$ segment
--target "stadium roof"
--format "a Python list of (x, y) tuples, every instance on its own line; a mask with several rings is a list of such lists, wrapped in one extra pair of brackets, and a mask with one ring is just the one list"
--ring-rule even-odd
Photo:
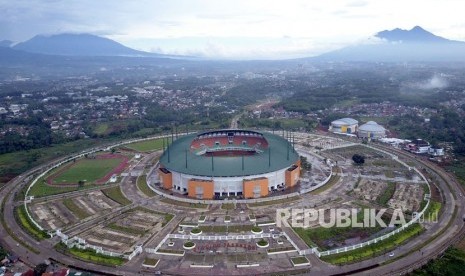
[(350, 118), (343, 118), (331, 122), (332, 125), (340, 126), (343, 125), (349, 125), (358, 124), (358, 121), (354, 119)]
[(384, 132), (386, 129), (382, 126), (373, 121), (370, 121), (365, 124), (364, 124), (359, 127), (359, 131), (376, 132)]
[[(160, 163), (169, 170), (190, 175), (214, 177), (225, 177), (244, 176), (261, 174), (287, 168), (291, 166), (298, 160), (299, 156), (288, 141), (282, 137), (269, 133), (262, 133), (265, 138), (268, 142), (269, 147), (261, 153), (253, 155), (237, 156), (209, 156), (197, 155), (189, 150), (192, 141), (198, 134), (190, 134), (179, 138), (170, 145), (169, 154), (167, 149), (160, 158)], [(287, 158), (288, 154), (289, 147), (289, 159)], [(244, 166), (241, 165), (244, 161)]]

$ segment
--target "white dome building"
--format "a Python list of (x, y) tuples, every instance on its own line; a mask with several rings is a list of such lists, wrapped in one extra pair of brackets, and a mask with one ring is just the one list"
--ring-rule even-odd
[(357, 132), (358, 128), (358, 121), (354, 119), (350, 118), (343, 118), (331, 122), (330, 126), (329, 127), (329, 131), (335, 133), (352, 134)]
[(358, 132), (358, 137), (360, 138), (377, 139), (386, 137), (386, 130), (384, 127), (373, 121), (370, 121), (360, 126)]

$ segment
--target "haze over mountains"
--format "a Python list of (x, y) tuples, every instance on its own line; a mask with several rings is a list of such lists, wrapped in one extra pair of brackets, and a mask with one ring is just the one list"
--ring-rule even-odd
[(366, 61), (389, 62), (428, 61), (437, 62), (441, 61), (448, 62), (465, 62), (465, 42), (450, 40), (435, 35), (418, 26), (408, 30), (397, 29), (378, 32), (374, 37), (380, 40), (372, 44), (358, 45), (347, 47), (321, 55), (315, 58), (316, 60), (339, 61)]
[[(368, 61), (383, 62), (434, 61), (461, 62), (465, 61), (465, 42), (449, 40), (435, 35), (418, 26), (408, 30), (396, 29), (377, 32), (374, 43), (351, 46), (317, 56), (305, 59), (311, 61)], [(33, 58), (33, 54), (39, 54), (43, 60), (41, 55), (60, 56), (89, 57), (93, 56), (108, 57), (122, 56), (127, 57), (190, 58), (189, 57), (173, 56), (145, 52), (132, 49), (110, 39), (88, 34), (61, 34), (57, 35), (47, 36), (38, 35), (29, 40), (17, 44), (13, 46), (11, 41), (0, 41), (0, 55), (1, 61), (13, 62), (17, 59), (23, 62), (28, 59)]]
[(38, 35), (24, 42), (16, 44), (13, 48), (17, 50), (20, 50), (28, 52), (52, 55), (88, 56), (152, 56), (159, 56), (159, 55), (136, 50), (132, 49), (110, 39), (105, 38), (89, 34), (57, 34), (59, 35), (46, 36)]

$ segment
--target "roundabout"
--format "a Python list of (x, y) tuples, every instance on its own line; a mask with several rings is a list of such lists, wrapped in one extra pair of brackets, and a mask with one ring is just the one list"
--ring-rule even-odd
[[(168, 274), (255, 274), (277, 272), (303, 272), (317, 275), (327, 275), (365, 271), (382, 275), (405, 272), (437, 256), (463, 234), (463, 198), (458, 194), (465, 194), (453, 178), (436, 166), (406, 153), (379, 145), (364, 145), (355, 140), (343, 140), (336, 137), (304, 133), (294, 133), (281, 135), (265, 132), (249, 132), (251, 140), (244, 140), (243, 135), (234, 130), (234, 137), (239, 137), (240, 148), (228, 143), (231, 137), (228, 132), (181, 135), (177, 140), (168, 136), (151, 138), (169, 140), (164, 151), (135, 152), (124, 145), (140, 142), (130, 141), (91, 150), (33, 169), (14, 179), (0, 191), (2, 206), (2, 223), (0, 229), (3, 242), (25, 262), (34, 265), (46, 259), (89, 271), (118, 275), (153, 274), (156, 270)], [(306, 228), (277, 226), (276, 210), (284, 208), (329, 210), (344, 208), (356, 210), (356, 217), (362, 216), (364, 209), (387, 210), (383, 220), (390, 220), (394, 209), (401, 209), (406, 218), (406, 224), (393, 227), (353, 228), (325, 228), (316, 220)], [(277, 178), (269, 178), (264, 196), (259, 190), (256, 196), (246, 196), (244, 183), (257, 177), (248, 171), (241, 176), (243, 155), (237, 155), (239, 150), (251, 157), (262, 158), (263, 168), (272, 166), (269, 161), (274, 153), (273, 138), (285, 144), (281, 153), (285, 162), (283, 167), (272, 169)], [(115, 155), (125, 157), (94, 173), (96, 180), (79, 184), (80, 180), (93, 178), (78, 173), (80, 164), (92, 162), (92, 156), (109, 156), (112, 146), (116, 149)], [(218, 166), (202, 175), (184, 171), (170, 164), (184, 161), (184, 168), (190, 170), (202, 162), (194, 162), (201, 154), (209, 169), (224, 162), (233, 162), (232, 175), (224, 176)], [(213, 190), (212, 197), (205, 196), (206, 185), (201, 194), (196, 187), (193, 196), (189, 196), (189, 181), (210, 175), (217, 168), (218, 175), (209, 176)], [(303, 156), (310, 165), (300, 171), (298, 181), (286, 188), (286, 171), (301, 160), (298, 156)], [(228, 141), (222, 149), (227, 156), (222, 155), (214, 140), (211, 148), (203, 147), (205, 137), (214, 134)], [(162, 168), (181, 177), (172, 177), (172, 188), (165, 186)], [(365, 155), (365, 164), (356, 166), (350, 158), (355, 154)], [(193, 141), (204, 140), (190, 148), (179, 147), (180, 152), (176, 152), (176, 142), (181, 146), (184, 138), (192, 146)], [(221, 179), (242, 177), (241, 181), (224, 184)], [(155, 269), (142, 265), (148, 260), (157, 260)], [(98, 180), (117, 173), (116, 182)], [(282, 169), (284, 182), (276, 181)], [(279, 189), (282, 182), (285, 189)], [(263, 174), (271, 173), (264, 169)]]

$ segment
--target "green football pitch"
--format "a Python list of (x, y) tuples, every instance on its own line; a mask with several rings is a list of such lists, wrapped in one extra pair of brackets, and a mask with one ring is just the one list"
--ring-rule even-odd
[(72, 184), (77, 183), (81, 180), (85, 181), (87, 183), (92, 183), (104, 177), (120, 164), (124, 160), (121, 158), (112, 158), (110, 159), (82, 159), (73, 164), (67, 169), (52, 180), (54, 184), (68, 183)]

